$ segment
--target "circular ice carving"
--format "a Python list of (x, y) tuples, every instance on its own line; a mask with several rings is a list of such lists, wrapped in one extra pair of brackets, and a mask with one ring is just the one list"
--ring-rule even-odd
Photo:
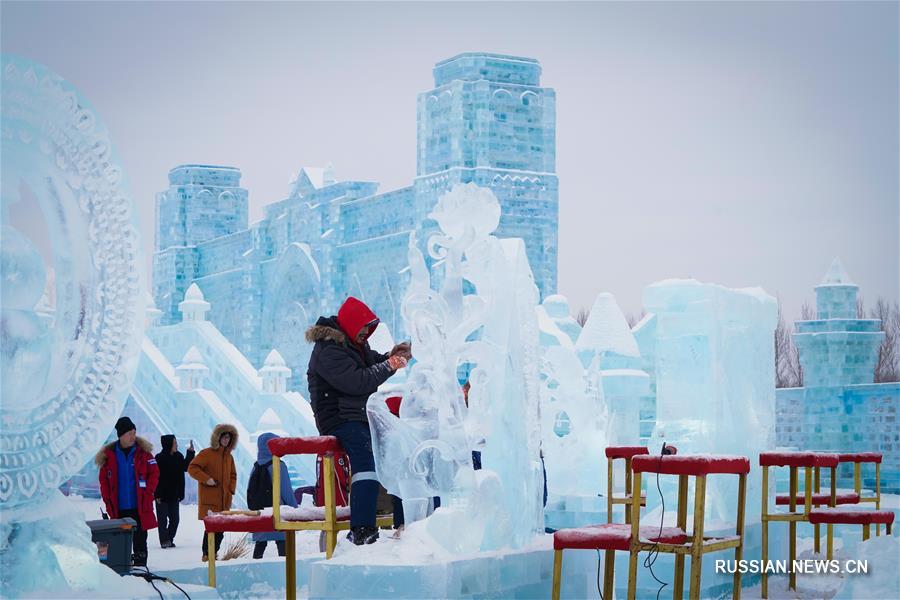
[[(2, 206), (4, 226), (0, 235), (3, 273), (2, 320), (2, 431), (0, 435), (0, 509), (6, 510), (37, 500), (80, 470), (107, 436), (129, 390), (139, 354), (144, 311), (139, 234), (132, 217), (132, 206), (105, 127), (73, 86), (42, 65), (17, 57), (2, 57)], [(34, 312), (45, 285), (47, 269), (33, 241), (9, 224), (10, 205), (27, 195), (41, 208), (28, 217), (42, 216), (49, 234), (46, 243), (55, 275), (55, 305), (49, 315)]]

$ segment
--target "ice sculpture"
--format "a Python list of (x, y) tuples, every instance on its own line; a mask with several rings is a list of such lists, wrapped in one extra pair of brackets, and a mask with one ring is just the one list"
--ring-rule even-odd
[[(3, 55), (2, 64), (2, 364), (2, 434), (0, 445), (0, 552), (3, 574), (3, 595), (7, 597), (48, 590), (98, 590), (112, 573), (100, 564), (81, 515), (72, 513), (56, 488), (84, 465), (106, 438), (123, 405), (137, 363), (144, 320), (140, 242), (122, 172), (105, 128), (96, 114), (72, 86), (45, 67), (22, 58)], [(46, 225), (55, 276), (55, 305), (51, 319), (39, 320), (33, 311), (44, 287), (46, 269), (33, 241), (25, 237), (10, 221), (12, 203), (34, 202), (30, 215), (41, 215)]]
[[(759, 288), (735, 289), (689, 280), (668, 280), (648, 285), (643, 294), (644, 309), (655, 314), (656, 329), (655, 352), (656, 357), (657, 423), (651, 443), (657, 446), (664, 441), (678, 447), (680, 453), (732, 454), (756, 457), (759, 452), (774, 447), (774, 356), (773, 337), (777, 316), (776, 300)], [(733, 519), (737, 497), (735, 481), (711, 477), (707, 494), (708, 515), (723, 521)], [(748, 498), (759, 497), (759, 475), (748, 481)]]
[[(500, 207), (492, 192), (471, 184), (457, 186), (440, 198), (431, 215), (441, 230), (427, 244), (431, 256), (444, 262), (441, 290), (433, 290), (424, 258), (412, 238), (409, 249), (411, 280), (401, 308), (407, 330), (411, 333), (415, 359), (404, 387), (399, 419), (390, 414), (380, 396), (373, 397), (368, 406), (379, 479), (388, 490), (404, 498), (404, 506), (438, 495), (442, 498), (442, 508), (429, 518), (426, 526), (432, 537), (452, 552), (496, 549), (505, 546), (520, 547), (542, 529), (538, 365), (537, 293), (521, 239), (500, 240), (491, 235), (499, 223)], [(457, 376), (458, 364), (471, 362), (469, 406), (466, 410)], [(482, 447), (484, 470), (476, 474), (471, 467), (471, 450)], [(464, 281), (472, 285), (477, 293), (463, 295)]]
[(590, 368), (593, 376), (599, 368), (599, 376), (608, 415), (606, 437), (611, 446), (633, 446), (639, 444), (640, 399), (649, 393), (649, 376), (642, 368), (641, 358), (637, 343), (623, 314), (612, 294), (602, 292), (596, 298), (588, 318), (577, 340), (575, 347), (583, 365)]
[(569, 314), (567, 301), (564, 296), (555, 295), (546, 299), (536, 310), (540, 329), (541, 351), (541, 418), (542, 446), (547, 474), (548, 489), (551, 497), (547, 510), (560, 510), (556, 497), (590, 497), (594, 500), (606, 481), (601, 457), (606, 443), (605, 425), (607, 420), (601, 387), (592, 383), (575, 350), (575, 342), (582, 329)]

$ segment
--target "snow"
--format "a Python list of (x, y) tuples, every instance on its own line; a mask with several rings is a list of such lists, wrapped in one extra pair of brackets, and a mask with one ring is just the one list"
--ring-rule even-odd
[[(325, 519), (325, 507), (305, 506), (296, 507), (284, 506), (280, 506), (280, 515), (283, 521), (317, 521)], [(350, 518), (350, 507), (346, 506), (340, 506), (336, 507), (337, 520), (345, 520)], [(270, 516), (274, 513), (272, 508), (265, 508), (260, 511), (261, 516)]]
[[(192, 566), (206, 571), (206, 564), (201, 561), (201, 545), (204, 533), (203, 522), (196, 518), (198, 507), (194, 504), (186, 504), (182, 503), (180, 507), (180, 521), (175, 540), (176, 548), (163, 549), (159, 546), (158, 529), (150, 530), (148, 537), (148, 568), (154, 572), (177, 570)], [(221, 563), (226, 565), (239, 564), (255, 564), (261, 562), (283, 562), (272, 547), (268, 549), (263, 559), (252, 560), (252, 543), (247, 535), (249, 553), (245, 556), (227, 561), (221, 561), (226, 548), (243, 538), (244, 534), (237, 532), (227, 532), (219, 553)], [(68, 501), (73, 504), (86, 520), (98, 519), (103, 508), (101, 499), (84, 498), (79, 496), (69, 496)], [(319, 531), (296, 531), (298, 555), (319, 555)]]

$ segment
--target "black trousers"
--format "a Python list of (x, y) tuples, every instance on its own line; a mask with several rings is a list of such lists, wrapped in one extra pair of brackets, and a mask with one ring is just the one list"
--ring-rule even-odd
[(142, 529), (139, 513), (137, 509), (119, 509), (119, 518), (132, 518), (137, 524), (133, 534), (132, 543), (133, 541), (133, 553), (147, 553), (147, 540), (148, 534), (146, 530)]
[[(253, 554), (253, 558), (256, 559), (262, 558), (268, 543), (267, 541), (260, 541), (255, 543)], [(275, 541), (277, 549), (278, 555), (283, 557), (286, 553), (284, 539)]]
[(159, 500), (156, 503), (158, 526), (158, 532), (160, 544), (167, 542), (173, 542), (180, 521), (179, 512), (180, 505), (179, 501), (163, 501)]
[[(215, 551), (217, 555), (222, 543), (224, 537), (224, 533), (215, 533)], [(208, 555), (208, 538), (206, 533), (203, 534), (202, 549), (202, 555)]]

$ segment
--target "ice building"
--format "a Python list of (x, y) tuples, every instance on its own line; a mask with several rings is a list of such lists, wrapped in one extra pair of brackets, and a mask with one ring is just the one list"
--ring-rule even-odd
[[(804, 387), (776, 389), (777, 411), (777, 442), (779, 446), (846, 452), (876, 451), (884, 454), (881, 472), (881, 491), (895, 493), (900, 491), (900, 449), (897, 442), (900, 432), (897, 421), (900, 404), (900, 383), (874, 384), (874, 373), (880, 345), (884, 337), (879, 319), (857, 319), (858, 286), (852, 282), (839, 260), (835, 259), (820, 284), (816, 288), (817, 319), (796, 322), (793, 337), (799, 352)], [(850, 464), (839, 466), (839, 486), (852, 487), (853, 473)], [(865, 485), (874, 487), (874, 474), (864, 471)]]
[[(484, 53), (463, 53), (434, 66), (434, 88), (418, 95), (417, 176), (410, 186), (379, 194), (375, 182), (336, 179), (332, 168), (304, 168), (292, 179), (287, 197), (266, 206), (263, 220), (247, 225), (247, 189), (240, 187), (240, 171), (232, 167), (181, 164), (169, 172), (169, 188), (157, 195), (157, 225), (153, 272), (153, 295), (165, 326), (181, 321), (178, 305), (190, 284), (196, 282), (212, 306), (208, 318), (255, 366), (261, 366), (271, 350), (276, 348), (293, 374), (288, 389), (305, 389), (304, 375), (310, 347), (303, 338), (304, 328), (320, 314), (333, 312), (346, 295), (355, 295), (370, 305), (397, 340), (405, 337), (399, 307), (409, 281), (407, 247), (411, 232), (424, 244), (437, 227), (427, 216), (441, 195), (457, 183), (473, 182), (493, 191), (502, 208), (497, 236), (522, 238), (542, 298), (555, 292), (557, 279), (558, 183), (555, 171), (555, 91), (540, 84), (541, 66), (535, 59)], [(429, 266), (437, 262), (425, 253)]]
[[(197, 452), (208, 445), (210, 433), (217, 423), (233, 423), (239, 432), (239, 442), (233, 452), (238, 473), (237, 504), (243, 503), (248, 478), (257, 454), (256, 438), (260, 433), (269, 431), (282, 435), (317, 435), (312, 412), (307, 399), (299, 393), (285, 390), (290, 371), (277, 351), (272, 351), (259, 371), (205, 316), (215, 305), (206, 301), (197, 284), (191, 284), (179, 305), (183, 319), (177, 324), (148, 328), (143, 340), (136, 376), (122, 413), (134, 420), (139, 435), (151, 441), (158, 452), (160, 435), (174, 433), (183, 453), (192, 439)], [(63, 487), (65, 491), (98, 496), (96, 467), (91, 461)], [(290, 457), (288, 464), (294, 486), (315, 480), (313, 461), (299, 457)], [(197, 485), (187, 478), (186, 500), (195, 502)], [(151, 315), (154, 309), (151, 305), (146, 312)]]

